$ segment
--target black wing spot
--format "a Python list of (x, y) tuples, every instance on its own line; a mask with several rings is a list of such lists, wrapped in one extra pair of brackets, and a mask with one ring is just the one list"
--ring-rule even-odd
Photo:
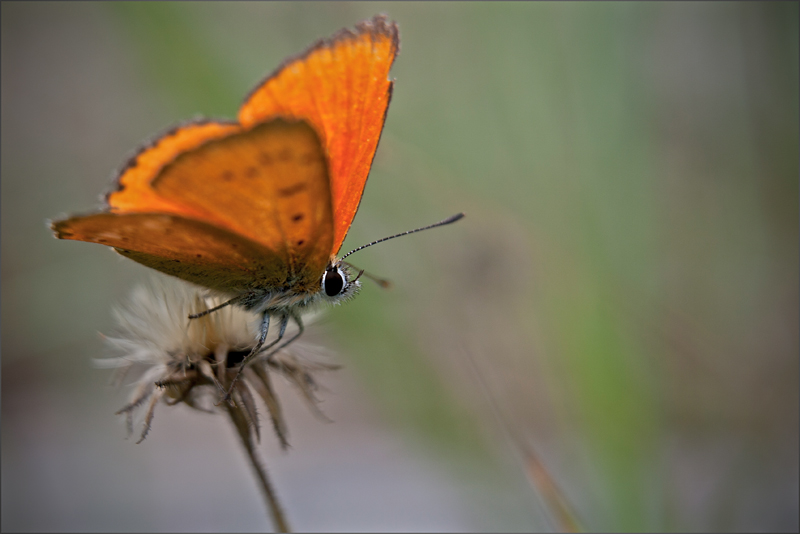
[(304, 215), (302, 214), (297, 214), (291, 217), (293, 222), (297, 222), (301, 221), (304, 217)]
[(297, 242), (297, 246), (302, 246), (305, 242), (305, 240), (298, 240)]

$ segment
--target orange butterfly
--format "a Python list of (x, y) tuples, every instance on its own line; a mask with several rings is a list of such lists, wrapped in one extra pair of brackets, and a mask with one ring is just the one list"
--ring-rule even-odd
[[(354, 295), (361, 287), (346, 263), (336, 257), (357, 210), (380, 136), (394, 84), (387, 77), (399, 47), (398, 26), (381, 15), (357, 24), (355, 33), (345, 28), (327, 40), (319, 40), (301, 55), (288, 59), (247, 96), (235, 122), (195, 121), (179, 125), (142, 148), (119, 172), (116, 190), (107, 195), (107, 211), (55, 221), (51, 226), (57, 238), (100, 243), (141, 264), (230, 296), (225, 304), (190, 317), (197, 318), (231, 303), (262, 314), (260, 338), (247, 359), (263, 348), (272, 315), (281, 318), (278, 338), (262, 350), (281, 342), (290, 317), (298, 326), (298, 332), (274, 350), (283, 348), (304, 332), (301, 314), (311, 306), (323, 302), (337, 303)], [(429, 227), (452, 223), (464, 215), (459, 214)]]

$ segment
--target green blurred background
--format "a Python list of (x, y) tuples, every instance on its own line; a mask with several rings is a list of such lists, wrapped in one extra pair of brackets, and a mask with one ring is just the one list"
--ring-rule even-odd
[(798, 530), (798, 3), (313, 3), (2, 3), (2, 529), (6, 531), (264, 530), (268, 521), (230, 425), (222, 418), (180, 409), (159, 409), (148, 441), (134, 446), (112, 413), (126, 403), (127, 392), (113, 389), (91, 360), (106, 353), (98, 333), (114, 330), (109, 310), (151, 273), (97, 245), (53, 240), (44, 220), (95, 208), (114, 171), (141, 142), (179, 121), (198, 115), (232, 118), (247, 91), (287, 55), (382, 11), (399, 23), (402, 49), (391, 73), (397, 84), (364, 198), (344, 248), (466, 211), (462, 223), (362, 251), (353, 262), (396, 283), (389, 292), (368, 283), (357, 300), (327, 313), (309, 336), (334, 351), (344, 369), (323, 377), (322, 408), (334, 423), (315, 420), (292, 389), (282, 388), (293, 449), (283, 454), (268, 434), (262, 448), (293, 527), (299, 530), (554, 530), (562, 527), (546, 504), (547, 490), (526, 478), (524, 464), (537, 455), (583, 527), (593, 531), (794, 531)]

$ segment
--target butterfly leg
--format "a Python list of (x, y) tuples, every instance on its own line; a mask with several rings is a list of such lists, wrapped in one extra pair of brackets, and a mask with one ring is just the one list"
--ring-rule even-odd
[[(276, 353), (290, 344), (300, 337), (304, 332), (304, 326), (299, 314), (293, 313), (290, 312), (290, 316), (298, 326), (298, 332), (264, 357), (269, 359)], [(284, 321), (282, 324), (282, 334), (288, 320), (288, 316), (284, 316)], [(276, 340), (276, 342), (280, 340), (282, 335)]]
[(260, 326), (260, 334), (257, 343), (248, 355), (244, 359), (242, 363), (251, 357), (255, 353), (260, 350), (266, 340), (268, 334), (270, 322), (270, 315), (265, 311), (262, 316), (262, 320)]
[(269, 329), (270, 320), (270, 316), (268, 312), (264, 312), (262, 317), (259, 340), (247, 356), (242, 361), (239, 365), (238, 370), (234, 376), (222, 400), (225, 401), (230, 401), (232, 391), (247, 362), (257, 353), (262, 350), (266, 350), (272, 347), (281, 341), (284, 336), (288, 323), (289, 316), (284, 314), (281, 318), (280, 330), (277, 338), (265, 347), (263, 347), (266, 340)]

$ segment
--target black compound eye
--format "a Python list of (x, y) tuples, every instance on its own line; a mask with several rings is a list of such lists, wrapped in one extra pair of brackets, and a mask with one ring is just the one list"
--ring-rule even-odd
[(332, 297), (338, 295), (344, 287), (344, 278), (338, 269), (326, 270), (323, 280), (323, 284), (326, 295)]

